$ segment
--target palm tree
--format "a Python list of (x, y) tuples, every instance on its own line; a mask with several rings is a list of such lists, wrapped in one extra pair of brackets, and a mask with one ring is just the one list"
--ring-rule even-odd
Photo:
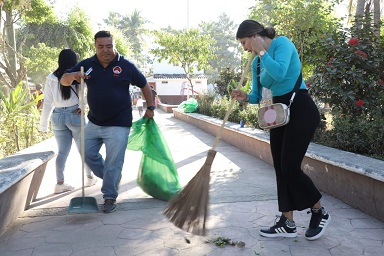
[(119, 27), (123, 32), (125, 36), (129, 39), (132, 45), (135, 62), (139, 64), (145, 61), (145, 56), (143, 53), (143, 46), (145, 46), (145, 42), (144, 37), (147, 32), (147, 29), (145, 29), (145, 25), (150, 22), (144, 18), (140, 15), (140, 11), (135, 9), (131, 15), (122, 17), (122, 19)]
[(103, 19), (104, 23), (112, 27), (119, 28), (122, 19), (122, 15), (116, 12), (109, 12), (108, 17), (107, 19)]
[(380, 22), (381, 16), (380, 9), (381, 11), (380, 3), (382, 1), (378, 0), (374, 0), (374, 5), (373, 9), (374, 17), (373, 19), (374, 23), (377, 27), (375, 30), (375, 35), (378, 36), (380, 35)]

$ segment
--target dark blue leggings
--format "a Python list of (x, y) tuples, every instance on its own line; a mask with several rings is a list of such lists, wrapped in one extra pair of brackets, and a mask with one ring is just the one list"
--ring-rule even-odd
[[(276, 174), (277, 185), (278, 203), (279, 211), (284, 212), (296, 210), (300, 211), (311, 207), (320, 200), (321, 194), (312, 181), (301, 169), (301, 164), (313, 136), (320, 122), (320, 116), (317, 107), (306, 90), (299, 90), (295, 97), (290, 109), (291, 114), (290, 121), (286, 126), (276, 128), (270, 130), (270, 144), (274, 166)], [(291, 93), (281, 96), (273, 97), (273, 103), (284, 103), (288, 105)]]

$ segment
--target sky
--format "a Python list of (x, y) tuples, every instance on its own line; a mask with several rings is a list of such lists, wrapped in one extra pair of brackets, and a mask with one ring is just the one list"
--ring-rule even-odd
[[(156, 29), (170, 26), (175, 29), (196, 28), (201, 21), (211, 22), (212, 21), (217, 21), (219, 15), (224, 12), (233, 20), (235, 24), (240, 24), (248, 15), (248, 8), (255, 4), (255, 0), (238, 0), (234, 1), (216, 0), (56, 0), (54, 5), (55, 11), (60, 15), (64, 15), (76, 4), (84, 10), (89, 16), (94, 26), (99, 23), (104, 19), (108, 17), (108, 12), (117, 12), (123, 15), (131, 15), (135, 9), (140, 11), (141, 16), (151, 22), (147, 27)], [(101, 27), (95, 27), (98, 29), (104, 29)]]

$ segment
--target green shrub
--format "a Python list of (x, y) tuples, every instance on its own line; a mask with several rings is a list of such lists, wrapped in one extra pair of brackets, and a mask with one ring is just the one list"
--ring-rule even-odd
[[(199, 104), (198, 113), (201, 114), (214, 117), (223, 120), (229, 108), (231, 101), (225, 98), (219, 98), (215, 99), (212, 95), (205, 95), (203, 94), (197, 99)], [(229, 116), (228, 121), (235, 123), (239, 123), (242, 119), (245, 123), (245, 125), (253, 127), (258, 127), (257, 114), (258, 106), (245, 103), (241, 104), (235, 101), (231, 112)]]
[[(332, 115), (329, 113), (321, 112), (321, 122), (315, 134), (313, 141), (322, 145), (379, 159), (384, 160), (384, 118), (379, 108), (375, 113), (368, 118), (365, 114), (354, 118), (350, 115), (331, 116), (331, 121), (327, 121), (325, 115)], [(228, 122), (239, 123), (241, 119), (245, 121), (245, 125), (254, 128), (258, 128), (258, 119), (257, 117), (258, 105), (248, 104), (241, 106), (238, 102), (234, 102), (233, 110), (228, 118)], [(207, 105), (207, 107), (199, 108), (198, 113), (205, 115), (214, 117), (223, 120), (225, 115), (228, 110), (230, 104), (230, 100), (224, 99), (214, 100), (209, 108), (204, 97), (200, 97), (198, 101), (200, 105)], [(199, 110), (205, 109), (204, 113)]]
[(318, 143), (342, 150), (359, 154), (373, 157), (384, 160), (384, 119), (379, 111), (376, 111), (372, 117), (368, 118), (364, 115), (358, 116), (358, 117), (349, 115), (343, 116), (333, 119), (332, 126), (333, 124), (333, 129), (324, 132), (321, 141)]
[(198, 104), (198, 112), (201, 114), (209, 116), (211, 115), (211, 107), (215, 99), (215, 96), (212, 94), (202, 94), (197, 98)]
[(28, 147), (38, 143), (52, 136), (52, 133), (39, 133), (38, 128), (40, 117), (40, 113), (37, 108), (37, 103), (43, 96), (41, 95), (35, 98), (33, 97), (28, 88), (24, 88), (21, 83), (11, 90), (9, 96), (7, 96), (2, 92), (0, 92), (1, 103), (0, 134), (0, 158), (8, 156)]
[(219, 119), (223, 119), (227, 110), (229, 107), (229, 102), (227, 99), (223, 98), (218, 98), (213, 104), (211, 108), (211, 116)]
[(257, 128), (258, 127), (259, 127), (258, 121), (258, 117), (257, 113), (259, 108), (257, 105), (253, 105), (249, 104), (244, 112), (245, 118), (244, 116), (245, 124), (248, 126)]

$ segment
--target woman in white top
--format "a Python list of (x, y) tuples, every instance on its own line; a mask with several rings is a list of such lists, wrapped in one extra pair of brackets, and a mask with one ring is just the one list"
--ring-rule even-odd
[(139, 112), (139, 116), (141, 117), (143, 113), (143, 108), (144, 102), (141, 95), (139, 95), (138, 98), (136, 105), (137, 108)]
[[(40, 120), (39, 131), (48, 132), (48, 128), (50, 116), (52, 115), (51, 122), (53, 131), (58, 147), (58, 154), (56, 160), (56, 175), (57, 183), (54, 189), (55, 194), (73, 190), (73, 186), (64, 183), (64, 172), (66, 163), (72, 144), (73, 138), (80, 153), (81, 135), (81, 110), (79, 107), (79, 100), (78, 93), (80, 88), (78, 84), (74, 84), (70, 86), (62, 86), (59, 82), (61, 77), (66, 70), (74, 66), (78, 61), (77, 55), (72, 49), (65, 49), (60, 52), (58, 60), (58, 68), (52, 73), (47, 76), (44, 88), (44, 102)], [(85, 186), (91, 186), (95, 184), (96, 180), (93, 176), (90, 169), (85, 165), (85, 172), (87, 176), (85, 180)]]

